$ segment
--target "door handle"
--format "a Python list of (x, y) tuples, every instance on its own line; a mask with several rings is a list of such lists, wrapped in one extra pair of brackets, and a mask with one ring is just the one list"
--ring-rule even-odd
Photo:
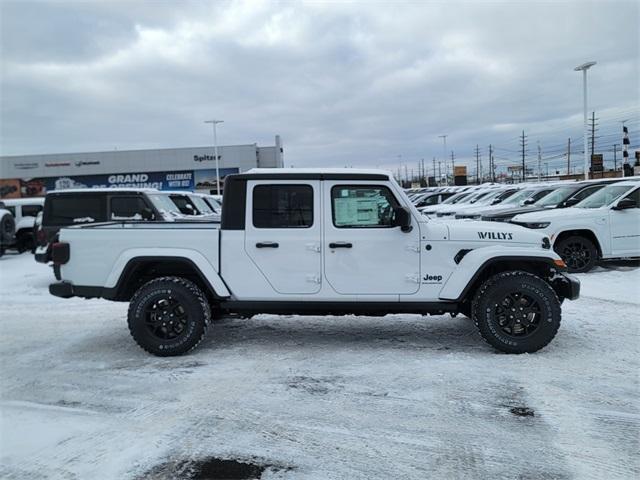
[(257, 243), (256, 244), (256, 248), (278, 248), (279, 246), (279, 244), (275, 242), (259, 242)]
[(352, 243), (344, 242), (337, 242), (333, 243), (330, 243), (329, 246), (330, 249), (341, 248), (352, 248)]

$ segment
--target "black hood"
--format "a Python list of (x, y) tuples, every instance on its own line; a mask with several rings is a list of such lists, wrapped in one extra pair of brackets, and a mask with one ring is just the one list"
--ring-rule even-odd
[(520, 214), (541, 211), (546, 209), (538, 206), (529, 205), (505, 210), (500, 210), (496, 211), (488, 210), (482, 212), (478, 212), (482, 215), (481, 220), (496, 221), (507, 221), (515, 216)]

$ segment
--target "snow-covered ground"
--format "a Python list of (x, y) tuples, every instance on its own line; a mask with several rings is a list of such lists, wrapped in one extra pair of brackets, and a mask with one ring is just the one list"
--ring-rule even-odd
[(47, 286), (53, 279), (51, 271), (26, 254), (0, 258), (1, 333), (0, 340), (0, 477), (9, 479), (38, 478), (88, 479), (177, 478), (176, 469), (185, 460), (209, 457), (232, 458), (273, 465), (261, 478), (332, 479), (411, 478), (626, 479), (640, 476), (639, 334), (640, 268), (618, 266), (583, 275), (583, 298), (564, 304), (563, 325), (553, 343), (537, 354), (517, 356), (498, 354), (482, 342), (469, 319), (402, 315), (381, 318), (260, 316), (249, 320), (225, 320), (212, 328), (206, 341), (191, 355), (163, 360), (144, 353), (129, 337), (125, 318), (127, 305), (97, 300), (58, 299), (48, 295)]

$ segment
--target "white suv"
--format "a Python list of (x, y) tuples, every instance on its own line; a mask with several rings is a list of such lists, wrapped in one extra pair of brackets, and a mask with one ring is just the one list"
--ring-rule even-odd
[(629, 180), (607, 186), (583, 200), (574, 207), (554, 210), (546, 210), (518, 215), (511, 219), (513, 223), (537, 230), (549, 236), (556, 252), (563, 258), (570, 272), (586, 272), (592, 269), (600, 259), (611, 259), (640, 257), (640, 183), (636, 180)]

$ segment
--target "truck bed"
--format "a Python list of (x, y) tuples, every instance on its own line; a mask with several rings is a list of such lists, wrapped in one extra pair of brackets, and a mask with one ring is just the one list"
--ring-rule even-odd
[(61, 267), (62, 278), (73, 278), (74, 284), (110, 288), (115, 286), (122, 271), (133, 257), (173, 256), (182, 257), (186, 255), (203, 270), (219, 271), (219, 224), (208, 222), (106, 222), (65, 228), (60, 231), (60, 241), (70, 243), (70, 261)]

